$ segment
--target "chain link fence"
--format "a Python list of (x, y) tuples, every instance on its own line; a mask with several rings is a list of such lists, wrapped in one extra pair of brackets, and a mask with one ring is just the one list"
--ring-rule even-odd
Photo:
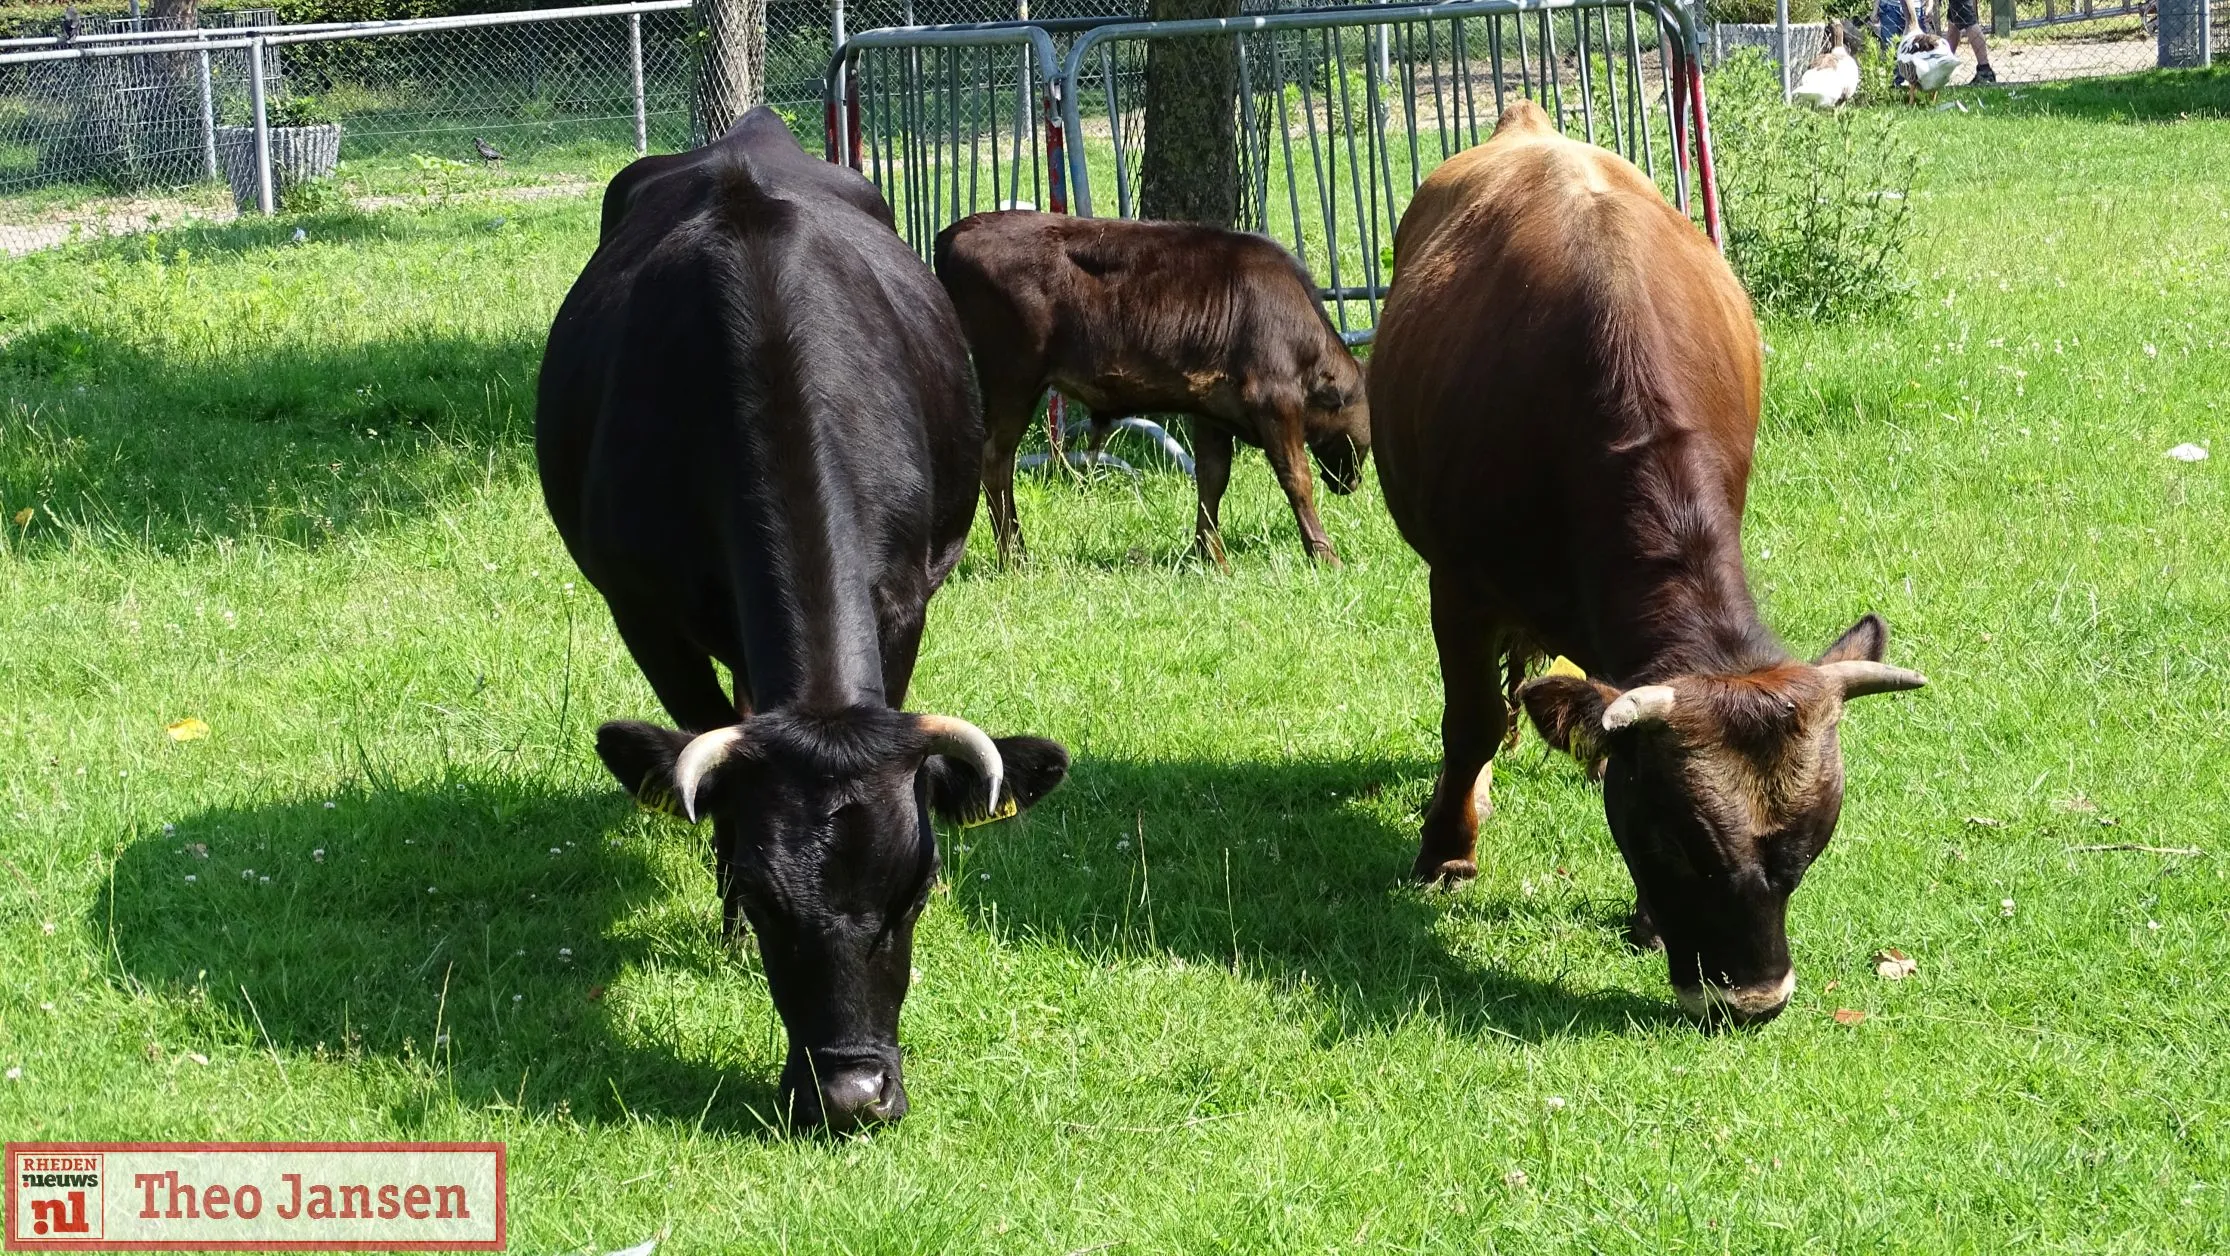
[[(1959, 88), (1987, 80), (2010, 85), (2133, 73), (2159, 68), (2198, 67), (2230, 55), (2230, 0), (1912, 0), (1924, 29), (1948, 36), (1947, 23), (1955, 20), (1966, 31), (1955, 49), (1960, 59), (1946, 87)], [(1754, 13), (1752, 0), (1725, 7), (1699, 0), (1708, 59), (1716, 60), (1743, 48), (1755, 48), (1779, 62), (1785, 47), (1792, 82), (1819, 51), (1828, 30), (1815, 4), (1811, 21), (1715, 21), (1730, 12)], [(1830, 2), (1827, 10), (1849, 15), (1852, 51), (1863, 63), (1879, 62), (1881, 76), (1888, 77), (1902, 26), (1899, 3)], [(2167, 9), (2167, 31), (2162, 30), (2163, 8)]]
[[(17, 253), (83, 235), (133, 231), (183, 218), (222, 218), (261, 207), (265, 179), (274, 203), (304, 207), (344, 200), (367, 206), (486, 190), (519, 197), (589, 190), (639, 152), (676, 150), (692, 142), (691, 96), (699, 35), (687, 0), (407, 21), (276, 26), (268, 9), (211, 14), (194, 30), (164, 30), (154, 19), (122, 19), (35, 31), (0, 40), (0, 252)], [(1975, 0), (1998, 81), (2012, 83), (2201, 63), (2230, 53), (2230, 0)], [(1140, 17), (1142, 0), (766, 0), (765, 97), (809, 144), (821, 134), (823, 82), (838, 32), (937, 23)], [(1746, 44), (1787, 50), (1799, 70), (1819, 44), (1820, 26), (1705, 22), (1706, 57)], [(1133, 56), (1108, 67), (1108, 91), (1137, 100), (1142, 70)], [(267, 142), (255, 143), (255, 59), (260, 55)], [(1281, 0), (1243, 0), (1247, 14), (1310, 7)], [(1977, 56), (1964, 45), (1954, 87), (1973, 80)], [(1872, 36), (1861, 38), (1862, 58), (1885, 56)], [(1952, 0), (1921, 0), (1935, 22)]]
[[(17, 253), (87, 234), (114, 234), (189, 218), (221, 219), (270, 204), (315, 208), (343, 199), (366, 205), (490, 190), (518, 198), (587, 190), (641, 152), (674, 150), (690, 144), (695, 25), (687, 0), (400, 22), (277, 26), (248, 20), (187, 30), (81, 30), (71, 39), (20, 37), (0, 42), (0, 252)], [(792, 96), (799, 117), (818, 121), (819, 71)], [(259, 93), (265, 141), (256, 139)]]

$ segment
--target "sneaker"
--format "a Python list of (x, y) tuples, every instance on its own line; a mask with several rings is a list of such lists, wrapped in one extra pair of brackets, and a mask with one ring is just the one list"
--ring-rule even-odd
[(1986, 84), (1994, 84), (1998, 81), (1993, 67), (1987, 62), (1976, 67), (1972, 80), (1973, 83)]

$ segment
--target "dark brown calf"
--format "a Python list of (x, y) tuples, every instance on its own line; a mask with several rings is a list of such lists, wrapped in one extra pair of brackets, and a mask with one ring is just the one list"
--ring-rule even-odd
[(1380, 324), (1370, 385), (1383, 491), (1399, 529), (1430, 566), (1431, 616), (1445, 689), (1442, 772), (1425, 818), (1415, 875), (1433, 881), (1475, 876), (1477, 824), (1489, 811), (1492, 759), (1512, 717), (1504, 686), (1537, 650), (1568, 655), (1590, 674), (1534, 679), (1518, 695), (1546, 740), (1604, 769), (1606, 819), (1637, 887), (1636, 940), (1662, 942), (1681, 1004), (1700, 1015), (1757, 1021), (1778, 1013), (1795, 985), (1786, 936), (1786, 902), (1834, 831), (1844, 795), (1838, 727), (1849, 699), (1922, 685), (1918, 674), (1883, 664), (1887, 630), (1869, 614), (1813, 662), (1796, 660), (1761, 621), (1745, 577), (1739, 535), (1760, 404), (1760, 346), (1747, 297), (1720, 255), (1639, 170), (1612, 152), (1561, 138), (1536, 106), (1520, 101), (1504, 112), (1493, 139), (1442, 164), (1420, 188), (1396, 232), (1395, 278)]
[(1199, 498), (1195, 540), (1201, 555), (1227, 567), (1218, 526), (1235, 440), (1264, 449), (1292, 509), (1309, 555), (1336, 566), (1339, 560), (1315, 510), (1304, 446), (1315, 454), (1328, 488), (1343, 495), (1356, 487), (1370, 440), (1361, 368), (1323, 313), (1312, 278), (1290, 254), (1267, 238), (1191, 224), (1088, 219), (1019, 210), (973, 215), (944, 230), (935, 241), (935, 268), (960, 314), (982, 387), (987, 424), (982, 480), (1002, 562), (1023, 548), (1012, 489), (1016, 449), (1041, 397), (1050, 386), (1089, 410), (1097, 444), (1114, 418), (1140, 412), (1181, 413), (1191, 417)]

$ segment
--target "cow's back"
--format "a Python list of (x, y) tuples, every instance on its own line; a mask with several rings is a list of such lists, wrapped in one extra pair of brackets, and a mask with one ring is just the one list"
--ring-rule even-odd
[[(773, 114), (757, 110), (715, 145), (633, 165), (608, 188), (600, 245), (558, 313), (546, 352), (538, 403), (537, 443), (546, 501), (577, 562), (608, 596), (657, 598), (692, 589), (700, 604), (674, 608), (716, 657), (727, 657), (745, 626), (724, 619), (753, 593), (732, 584), (763, 574), (786, 589), (793, 575), (738, 555), (753, 550), (791, 568), (801, 553), (881, 566), (861, 573), (882, 593), (933, 589), (958, 556), (972, 514), (982, 419), (957, 322), (942, 287), (890, 228), (888, 206), (857, 174), (804, 155)], [(842, 534), (804, 536), (808, 528), (838, 528)]]
[(1746, 295), (1710, 243), (1631, 164), (1604, 150), (1558, 137), (1537, 108), (1523, 102), (1507, 112), (1493, 139), (1444, 163), (1421, 187), (1396, 234), (1396, 278), (1381, 319), (1368, 382), (1375, 443), (1387, 503), (1406, 539), (1438, 570), (1466, 573), (1531, 627), (1556, 637), (1585, 614), (1590, 596), (1565, 577), (1628, 544), (1639, 497), (1661, 506), (1668, 480), (1690, 501), (1740, 517), (1758, 409), (1759, 347)]

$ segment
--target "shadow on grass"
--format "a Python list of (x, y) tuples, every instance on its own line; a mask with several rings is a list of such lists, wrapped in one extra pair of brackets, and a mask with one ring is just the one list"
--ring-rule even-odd
[[(179, 1002), (212, 1035), (242, 1038), (296, 1058), (378, 1059), (427, 1082), (393, 1103), (406, 1126), (430, 1093), (613, 1124), (646, 1116), (745, 1136), (769, 1134), (782, 1041), (752, 957), (720, 945), (708, 872), (655, 843), (675, 841), (673, 825), (636, 825), (618, 791), (558, 794), (499, 781), (403, 788), (199, 812), (126, 848), (92, 914), (128, 980)], [(979, 927), (1022, 931), (1096, 956), (1173, 954), (1207, 965), (1230, 965), (1235, 944), (1243, 972), (1323, 999), (1332, 1041), (1426, 1016), (1460, 1034), (1539, 1039), (1612, 1033), (1671, 1019), (1665, 1004), (1621, 992), (1585, 992), (1452, 956), (1437, 931), (1451, 911), (1491, 924), (1547, 913), (1575, 916), (1613, 941), (1622, 904), (1538, 905), (1468, 890), (1452, 899), (1399, 885), (1413, 838), (1359, 802), (1386, 780), (1415, 777), (1426, 765), (1129, 763), (1089, 760), (1008, 842), (1047, 845), (1062, 831), (1101, 851), (1129, 833), (1145, 838), (1135, 865), (1108, 859), (1102, 873), (1044, 851), (1024, 876), (1000, 876), (995, 902), (956, 860), (955, 899)], [(624, 973), (628, 993), (604, 997)]]
[(167, 361), (119, 344), (96, 327), (50, 322), (0, 345), (0, 385), (16, 404), (0, 409), (0, 497), (12, 510), (35, 504), (45, 524), (23, 534), (29, 547), (60, 541), (147, 544), (161, 551), (216, 538), (271, 537), (307, 546), (417, 518), (451, 493), (530, 468), (535, 379), (541, 348), (538, 335), (488, 341), (453, 335), (410, 336), (352, 344), (273, 345), (263, 352)]
[[(1255, 763), (1138, 763), (1081, 758), (1063, 788), (1047, 799), (997, 856), (1003, 868), (1028, 859), (1026, 872), (997, 874), (989, 886), (967, 875), (948, 847), (948, 869), (961, 867), (953, 893), (978, 924), (1070, 945), (1089, 955), (1163, 955), (1230, 968), (1283, 985), (1310, 987), (1331, 1013), (1325, 1032), (1335, 1038), (1377, 1031), (1421, 1017), (1437, 1019), (1455, 1033), (1526, 1040), (1614, 1033), (1676, 1019), (1668, 1000), (1643, 999), (1625, 991), (1587, 991), (1474, 962), (1451, 952), (1440, 931), (1451, 916), (1467, 925), (1575, 924), (1601, 932), (1606, 947), (1619, 948), (1630, 902), (1518, 899), (1478, 883), (1451, 893), (1415, 888), (1405, 881), (1417, 844), (1413, 818), (1390, 825), (1372, 798), (1398, 781), (1431, 778), (1437, 764), (1295, 761)], [(1505, 764), (1519, 788), (1542, 787), (1522, 766)]]
[[(292, 1057), (385, 1059), (469, 1103), (507, 1104), (607, 1123), (647, 1116), (732, 1133), (764, 1133), (775, 1109), (780, 1027), (755, 1016), (692, 1022), (603, 993), (622, 971), (651, 972), (636, 999), (655, 1000), (674, 978), (747, 987), (758, 981), (755, 959), (733, 956), (718, 943), (709, 874), (687, 867), (689, 908), (663, 871), (680, 862), (646, 844), (675, 833), (631, 837), (627, 805), (617, 791), (552, 794), (496, 783), (390, 790), (199, 813), (124, 850), (94, 914), (128, 978), (182, 1003), (215, 1034), (239, 1036)], [(397, 1101), (406, 1125), (419, 1096)]]
[(2003, 106), (2015, 114), (2064, 116), (2104, 121), (2150, 122), (2230, 116), (2230, 66), (2205, 69), (2150, 71), (2138, 74), (2024, 85), (2000, 95)]

